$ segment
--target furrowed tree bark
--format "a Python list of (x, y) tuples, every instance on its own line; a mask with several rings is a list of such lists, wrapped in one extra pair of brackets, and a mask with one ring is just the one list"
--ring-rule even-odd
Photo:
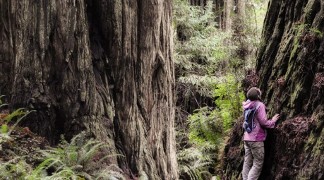
[(0, 65), (1, 79), (0, 92), (9, 96), (10, 102), (13, 107), (26, 107), (38, 110), (25, 123), (34, 131), (44, 136), (53, 144), (57, 142), (61, 133), (69, 138), (83, 130), (89, 131), (97, 138), (109, 143), (111, 154), (122, 154), (126, 157), (111, 160), (126, 172), (130, 178), (145, 177), (152, 179), (178, 179), (175, 149), (174, 120), (174, 73), (172, 60), (171, 1), (165, 0), (143, 1), (112, 1), (96, 0), (76, 1), (72, 0), (64, 1), (49, 1), (45, 0), (35, 1), (16, 1), (0, 0), (1, 17), (0, 36)]
[(224, 0), (216, 0), (215, 3), (215, 9), (216, 21), (218, 24), (218, 28), (223, 29), (224, 29)]
[[(324, 163), (323, 151), (324, 147), (323, 141), (324, 137), (323, 125), (324, 113), (323, 93), (324, 81), (324, 40), (323, 36), (324, 28), (324, 2), (319, 0), (299, 0), (295, 1), (271, 0), (269, 4), (269, 8), (266, 17), (263, 32), (263, 43), (259, 50), (256, 67), (257, 73), (260, 79), (258, 84), (263, 92), (262, 98), (269, 109), (268, 116), (271, 117), (276, 113), (280, 113), (281, 117), (276, 129), (268, 131), (268, 137), (265, 143), (266, 154), (264, 166), (260, 179), (323, 179)], [(241, 139), (242, 135), (241, 122), (238, 121), (233, 131), (230, 139), (225, 149), (223, 169), (225, 178), (238, 178), (242, 168), (244, 152)]]
[(232, 23), (233, 7), (234, 3), (233, 0), (224, 0), (225, 14), (225, 31), (231, 31), (232, 29)]
[(237, 0), (236, 7), (237, 5), (237, 14), (239, 17), (240, 18), (243, 20), (245, 19), (245, 15), (246, 13), (245, 14), (246, 7), (245, 9), (246, 5), (246, 1), (244, 0)]
[(202, 7), (206, 6), (207, 2), (207, 0), (189, 0), (190, 5), (197, 6), (201, 6)]

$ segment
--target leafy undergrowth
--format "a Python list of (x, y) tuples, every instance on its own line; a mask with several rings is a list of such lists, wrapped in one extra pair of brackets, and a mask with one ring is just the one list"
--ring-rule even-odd
[(28, 127), (22, 128), (23, 127), (18, 127), (14, 130), (13, 130), (10, 136), (10, 139), (6, 140), (2, 140), (0, 148), (1, 148), (0, 155), (0, 161), (1, 163), (10, 161), (18, 157), (25, 157), (26, 161), (29, 164), (33, 164), (37, 163), (36, 159), (37, 159), (39, 155), (38, 151), (42, 149), (44, 149), (49, 146), (49, 144), (45, 139), (45, 138), (38, 136), (31, 132)]
[[(19, 122), (27, 113), (23, 109), (19, 109), (9, 114), (7, 110), (3, 111), (0, 115), (0, 125), (1, 129), (0, 136), (0, 179), (23, 179), (23, 177), (27, 176), (28, 172), (31, 172), (34, 166), (40, 162), (41, 156), (39, 152), (42, 149), (44, 149), (49, 146), (49, 143), (43, 138), (34, 134), (26, 127), (22, 127), (16, 126)], [(14, 119), (17, 118), (19, 119), (13, 125), (12, 119)]]
[[(18, 121), (12, 125), (6, 117), (16, 117), (11, 114), (0, 114), (0, 125), (1, 129), (0, 138), (0, 179), (16, 179), (39, 180), (47, 179), (51, 180), (58, 179), (76, 179), (81, 180), (90, 179), (125, 179), (121, 170), (116, 165), (108, 163), (108, 159), (112, 156), (117, 156), (104, 153), (107, 146), (103, 143), (91, 138), (84, 132), (81, 133), (68, 142), (62, 138), (61, 142), (55, 147), (50, 147), (46, 139), (35, 134), (26, 127), (22, 127), (16, 126)], [(21, 112), (20, 116), (26, 114)]]

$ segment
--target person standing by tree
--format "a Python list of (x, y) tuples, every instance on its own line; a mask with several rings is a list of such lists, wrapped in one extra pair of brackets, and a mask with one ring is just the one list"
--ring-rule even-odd
[(266, 138), (267, 133), (265, 128), (274, 128), (276, 123), (279, 118), (279, 114), (277, 114), (268, 121), (267, 117), (265, 104), (261, 102), (261, 90), (253, 86), (247, 93), (248, 100), (245, 102), (243, 102), (243, 106), (244, 110), (248, 109), (255, 108), (255, 115), (253, 119), (253, 125), (250, 132), (245, 130), (243, 138), (244, 144), (245, 154), (243, 167), (242, 174), (243, 180), (257, 180), (260, 175), (262, 169), (264, 158), (264, 142)]

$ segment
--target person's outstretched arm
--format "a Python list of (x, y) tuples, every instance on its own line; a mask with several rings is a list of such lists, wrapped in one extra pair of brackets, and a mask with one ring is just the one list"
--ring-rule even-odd
[(265, 109), (265, 105), (263, 104), (264, 103), (260, 104), (260, 106), (258, 110), (257, 117), (258, 120), (261, 126), (267, 128), (274, 128), (277, 120), (279, 119), (279, 114), (276, 114), (272, 119), (268, 120), (267, 117)]

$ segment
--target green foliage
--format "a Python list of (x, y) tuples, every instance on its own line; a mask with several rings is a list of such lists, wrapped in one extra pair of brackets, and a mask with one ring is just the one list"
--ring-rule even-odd
[[(1, 125), (0, 142), (0, 148), (2, 144), (2, 143), (8, 141), (6, 140), (11, 140), (10, 135), (15, 128), (23, 118), (24, 118), (33, 111), (28, 111), (23, 108), (19, 108), (5, 117), (4, 120), (3, 124)], [(13, 125), (9, 126), (8, 125), (13, 119), (17, 119)]]
[(0, 98), (0, 108), (4, 106), (7, 106), (9, 104), (4, 103), (2, 99), (4, 96), (5, 98), (5, 95), (1, 95)]
[(205, 9), (198, 7), (190, 6), (187, 0), (175, 0), (174, 3), (174, 12), (173, 21), (174, 25), (176, 28), (180, 28), (179, 31), (185, 31), (186, 35), (189, 37), (197, 35), (200, 35), (202, 31), (203, 32), (210, 31), (213, 26), (215, 24), (213, 16), (212, 5), (211, 1), (208, 2), (208, 4)]
[(125, 179), (120, 169), (115, 165), (106, 165), (105, 160), (114, 155), (103, 155), (102, 150), (107, 147), (105, 144), (93, 139), (87, 139), (85, 133), (81, 133), (72, 139), (70, 143), (62, 138), (61, 142), (57, 147), (39, 151), (42, 155), (41, 163), (36, 167), (34, 168), (25, 161), (25, 157), (19, 155), (17, 158), (7, 162), (1, 163), (0, 168), (0, 179), (42, 180), (54, 180), (58, 179), (61, 180), (65, 179), (67, 180), (74, 179), (72, 180), (113, 179), (121, 180)]
[(228, 75), (223, 83), (217, 84), (214, 93), (214, 97), (216, 98), (215, 102), (218, 108), (217, 112), (218, 112), (221, 118), (223, 123), (223, 127), (224, 131), (226, 131), (230, 129), (234, 120), (238, 118), (241, 114), (241, 103), (244, 99), (244, 95), (240, 90), (240, 85), (237, 81), (233, 75)]
[(9, 122), (15, 117), (19, 117), (13, 125), (12, 125), (7, 133), (9, 136), (11, 133), (14, 129), (19, 123), (22, 120), (28, 115), (33, 112), (35, 112), (35, 110), (32, 110), (30, 111), (23, 108), (20, 108), (16, 110), (8, 115), (5, 119), (5, 121)]
[(297, 51), (300, 46), (300, 42), (303, 37), (308, 36), (309, 36), (315, 39), (317, 38), (319, 39), (323, 37), (323, 33), (319, 30), (315, 28), (312, 28), (310, 24), (296, 24), (294, 28), (293, 27), (294, 31), (295, 34), (293, 44), (293, 48), (291, 51), (290, 56), (290, 60), (295, 56)]
[(261, 36), (262, 29), (263, 27), (264, 19), (267, 9), (267, 5), (269, 2), (269, 0), (255, 0), (251, 1), (247, 1), (246, 4), (246, 9), (247, 7), (246, 13), (247, 13), (245, 21), (247, 25), (246, 27), (245, 25), (245, 32), (247, 33), (249, 40), (250, 38), (252, 43), (253, 41), (253, 45), (255, 45), (259, 43), (259, 38), (256, 38)]
[(26, 179), (23, 177), (25, 177), (32, 171), (32, 167), (25, 162), (25, 161), (22, 157), (18, 157), (8, 162), (1, 162), (0, 160), (0, 179), (14, 179), (21, 180)]
[(236, 48), (227, 42), (231, 35), (230, 33), (224, 32), (216, 28), (216, 26), (212, 9), (212, 3), (210, 0), (205, 8), (189, 6), (188, 1), (180, 0), (176, 0), (174, 8), (174, 25), (176, 29), (175, 44), (175, 52), (174, 61), (179, 68), (183, 69), (182, 76), (191, 75), (194, 73), (212, 75), (219, 66), (224, 64), (225, 60), (230, 59), (230, 52)]
[(232, 127), (233, 122), (242, 114), (241, 109), (241, 102), (243, 101), (244, 97), (243, 93), (239, 90), (239, 84), (233, 75), (229, 74), (214, 86), (214, 93), (216, 108), (206, 107), (198, 109), (188, 118), (189, 126), (189, 141), (192, 147), (179, 151), (178, 158), (181, 172), (187, 174), (193, 179), (207, 179), (202, 176), (208, 174), (207, 168), (217, 161), (217, 154), (222, 147), (228, 133), (228, 132)]
[(270, 0), (254, 0), (250, 1), (246, 1), (246, 16), (244, 20), (243, 30), (243, 34), (244, 38), (243, 43), (244, 44), (248, 46), (248, 53), (250, 54), (244, 62), (245, 63), (245, 67), (243, 68), (254, 68), (255, 64), (255, 56), (257, 52), (258, 48), (259, 48), (265, 45), (266, 43), (261, 37), (264, 20), (264, 18), (266, 14), (269, 1)]
[(193, 143), (199, 145), (204, 145), (207, 143), (218, 144), (218, 142), (220, 135), (222, 131), (221, 122), (217, 122), (219, 119), (218, 113), (216, 111), (212, 111), (211, 109), (207, 107), (203, 107), (203, 108), (196, 110), (194, 114), (190, 115), (188, 119), (189, 121), (189, 138), (192, 142)]
[(208, 167), (212, 166), (213, 162), (213, 159), (215, 159), (215, 146), (210, 143), (206, 142), (205, 146), (194, 146), (183, 150), (178, 153), (178, 160), (181, 174), (185, 174), (191, 178), (189, 179), (199, 180), (208, 179), (210, 178), (206, 178), (213, 176), (207, 171)]
[[(12, 121), (13, 119), (18, 118), (19, 118), (16, 122), (17, 125), (23, 118), (27, 113), (25, 109), (24, 108), (21, 108), (17, 109), (13, 112), (5, 116), (6, 117), (0, 120), (2, 126), (1, 127), (1, 133), (3, 134), (8, 133), (9, 129), (8, 127), (8, 123)], [(8, 104), (3, 103), (2, 99), (4, 96), (5, 95), (1, 95), (0, 98), (0, 108), (1, 108), (8, 105)]]
[(299, 46), (299, 41), (302, 34), (305, 29), (305, 27), (306, 29), (308, 25), (302, 24), (300, 24), (294, 28), (294, 30), (296, 33), (295, 37), (294, 38), (293, 44), (293, 48), (290, 54), (290, 60), (295, 56), (295, 52), (296, 53)]
[(318, 29), (314, 28), (310, 28), (309, 31), (313, 33), (316, 37), (321, 38), (323, 38), (323, 32), (322, 32)]
[(233, 75), (227, 75), (224, 81), (215, 85), (214, 93), (213, 95), (215, 98), (216, 109), (205, 107), (199, 109), (195, 111), (195, 113), (189, 116), (189, 132), (190, 130), (189, 139), (194, 143), (200, 145), (205, 142), (210, 142), (216, 145), (220, 143), (220, 137), (223, 137), (227, 131), (231, 128), (234, 121), (242, 114), (241, 109), (241, 103), (244, 99), (244, 95), (239, 89), (240, 85), (237, 81)]
[(9, 114), (9, 115), (4, 118), (5, 122), (8, 123), (14, 118), (17, 117), (22, 116), (26, 114), (26, 112), (24, 108), (21, 108), (17, 109), (13, 112)]
[[(213, 89), (215, 84), (219, 82), (221, 78), (218, 78), (214, 76), (205, 75), (203, 76), (193, 74), (188, 76), (179, 77), (178, 82), (185, 84), (186, 84), (191, 87), (202, 96), (209, 97), (213, 97), (213, 93), (212, 89)], [(191, 93), (189, 87), (185, 90), (188, 90), (182, 95), (185, 97), (190, 97)]]
[[(17, 155), (13, 152), (12, 156), (17, 157), (7, 162), (3, 162), (0, 157), (0, 179), (36, 180), (44, 180), (48, 179), (52, 180), (57, 179), (77, 180), (90, 179), (124, 179), (122, 172), (116, 165), (106, 165), (104, 161), (114, 155), (105, 155), (100, 152), (108, 146), (103, 143), (92, 139), (87, 139), (85, 133), (81, 133), (72, 139), (70, 143), (62, 138), (61, 142), (57, 147), (39, 151), (42, 155), (43, 159), (39, 160), (42, 162), (38, 166), (34, 168), (26, 162), (26, 157)], [(0, 146), (0, 151), (4, 142), (5, 143), (13, 140), (10, 135), (20, 121), (33, 111), (28, 111), (24, 108), (20, 108), (5, 116), (1, 121)], [(2, 103), (1, 99), (2, 95), (0, 98), (0, 103)]]
[[(31, 171), (32, 167), (25, 162), (23, 157), (17, 156), (17, 157), (7, 162), (2, 162), (0, 157), (0, 179), (24, 179), (21, 177), (27, 176), (30, 171)], [(20, 108), (9, 114), (2, 119), (0, 119), (1, 126), (0, 137), (0, 151), (4, 151), (1, 147), (6, 143), (12, 141), (11, 133), (16, 127), (20, 121), (28, 115), (28, 114), (32, 112), (33, 111), (28, 111), (24, 108)], [(3, 103), (2, 98), (5, 96), (0, 96), (0, 107), (3, 107), (9, 105)], [(13, 123), (13, 125), (9, 125), (9, 123)], [(15, 121), (14, 123), (11, 121)], [(14, 154), (14, 152), (11, 153)]]
[[(110, 168), (101, 170), (100, 166), (102, 166), (105, 159), (112, 155), (104, 156), (100, 155), (100, 150), (107, 147), (105, 144), (100, 142), (93, 139), (87, 140), (86, 139), (85, 133), (80, 133), (71, 140), (71, 144), (62, 138), (61, 142), (58, 147), (39, 151), (43, 154), (44, 158), (43, 162), (39, 165), (35, 169), (28, 178), (35, 179), (39, 178), (46, 179), (95, 179), (96, 175), (102, 177), (104, 173), (106, 177), (124, 179), (120, 172), (109, 169)], [(52, 174), (47, 174), (47, 170), (50, 168), (55, 170)], [(94, 161), (94, 158), (99, 158), (98, 160)]]
[[(23, 108), (19, 108), (5, 116), (3, 119), (0, 119), (0, 151), (2, 148), (3, 143), (7, 142), (7, 141), (11, 140), (11, 136), (10, 136), (12, 132), (21, 121), (22, 120), (29, 114), (34, 111), (29, 111)], [(3, 104), (1, 98), (5, 96), (0, 96), (0, 104), (1, 102), (0, 107), (7, 106), (7, 104)], [(9, 125), (9, 123), (13, 123), (12, 125)], [(14, 124), (13, 122), (11, 121), (14, 121)]]
[(176, 69), (180, 69), (179, 74), (178, 82), (187, 85), (187, 89), (184, 91), (183, 96), (188, 98), (192, 97), (193, 91), (197, 92), (204, 97), (216, 98), (216, 107), (202, 107), (196, 110), (188, 117), (190, 147), (182, 149), (178, 152), (178, 160), (180, 167), (180, 174), (188, 176), (192, 179), (210, 179), (211, 175), (207, 169), (214, 164), (217, 159), (217, 153), (221, 147), (226, 133), (231, 127), (232, 123), (238, 116), (241, 102), (236, 103), (242, 99), (239, 90), (239, 82), (240, 78), (235, 79), (231, 72), (236, 72), (231, 68), (235, 66), (237, 59), (233, 59), (233, 53), (237, 48), (231, 41), (232, 36), (231, 32), (224, 32), (217, 28), (214, 17), (211, 0), (205, 8), (189, 6), (187, 0), (175, 0), (174, 11), (174, 27), (176, 28), (175, 49), (175, 55), (174, 60), (176, 65)]
[[(237, 27), (233, 32), (225, 32), (219, 28), (215, 21), (215, 16), (213, 9), (212, 1), (209, 0), (206, 7), (194, 6), (189, 6), (188, 0), (174, 0), (174, 17), (173, 25), (175, 29), (174, 45), (174, 60), (176, 67), (177, 84), (181, 84), (181, 90), (182, 94), (180, 98), (184, 103), (188, 102), (188, 98), (196, 98), (198, 92), (201, 97), (206, 98), (213, 98), (215, 103), (213, 107), (207, 106), (196, 109), (188, 118), (188, 129), (178, 131), (178, 134), (183, 131), (188, 131), (187, 137), (189, 140), (188, 144), (182, 142), (186, 138), (182, 138), (178, 157), (181, 175), (190, 177), (190, 179), (210, 179), (210, 174), (207, 169), (212, 166), (216, 166), (218, 156), (217, 153), (221, 150), (226, 137), (234, 122), (242, 113), (241, 106), (244, 96), (240, 89), (240, 82), (243, 77), (244, 68), (253, 66), (257, 47), (259, 47), (263, 21), (268, 1), (259, 0), (246, 2), (246, 18)], [(248, 53), (246, 59), (242, 60), (239, 53)], [(235, 20), (241, 20), (238, 16)]]
[(113, 164), (111, 165), (110, 165), (99, 171), (95, 174), (95, 178), (93, 179), (97, 180), (101, 180), (105, 179), (112, 180), (123, 180), (125, 179), (123, 174), (122, 173), (122, 172), (118, 166)]
[(1, 134), (6, 134), (9, 130), (8, 125), (7, 124), (3, 124), (2, 126), (1, 124)]

